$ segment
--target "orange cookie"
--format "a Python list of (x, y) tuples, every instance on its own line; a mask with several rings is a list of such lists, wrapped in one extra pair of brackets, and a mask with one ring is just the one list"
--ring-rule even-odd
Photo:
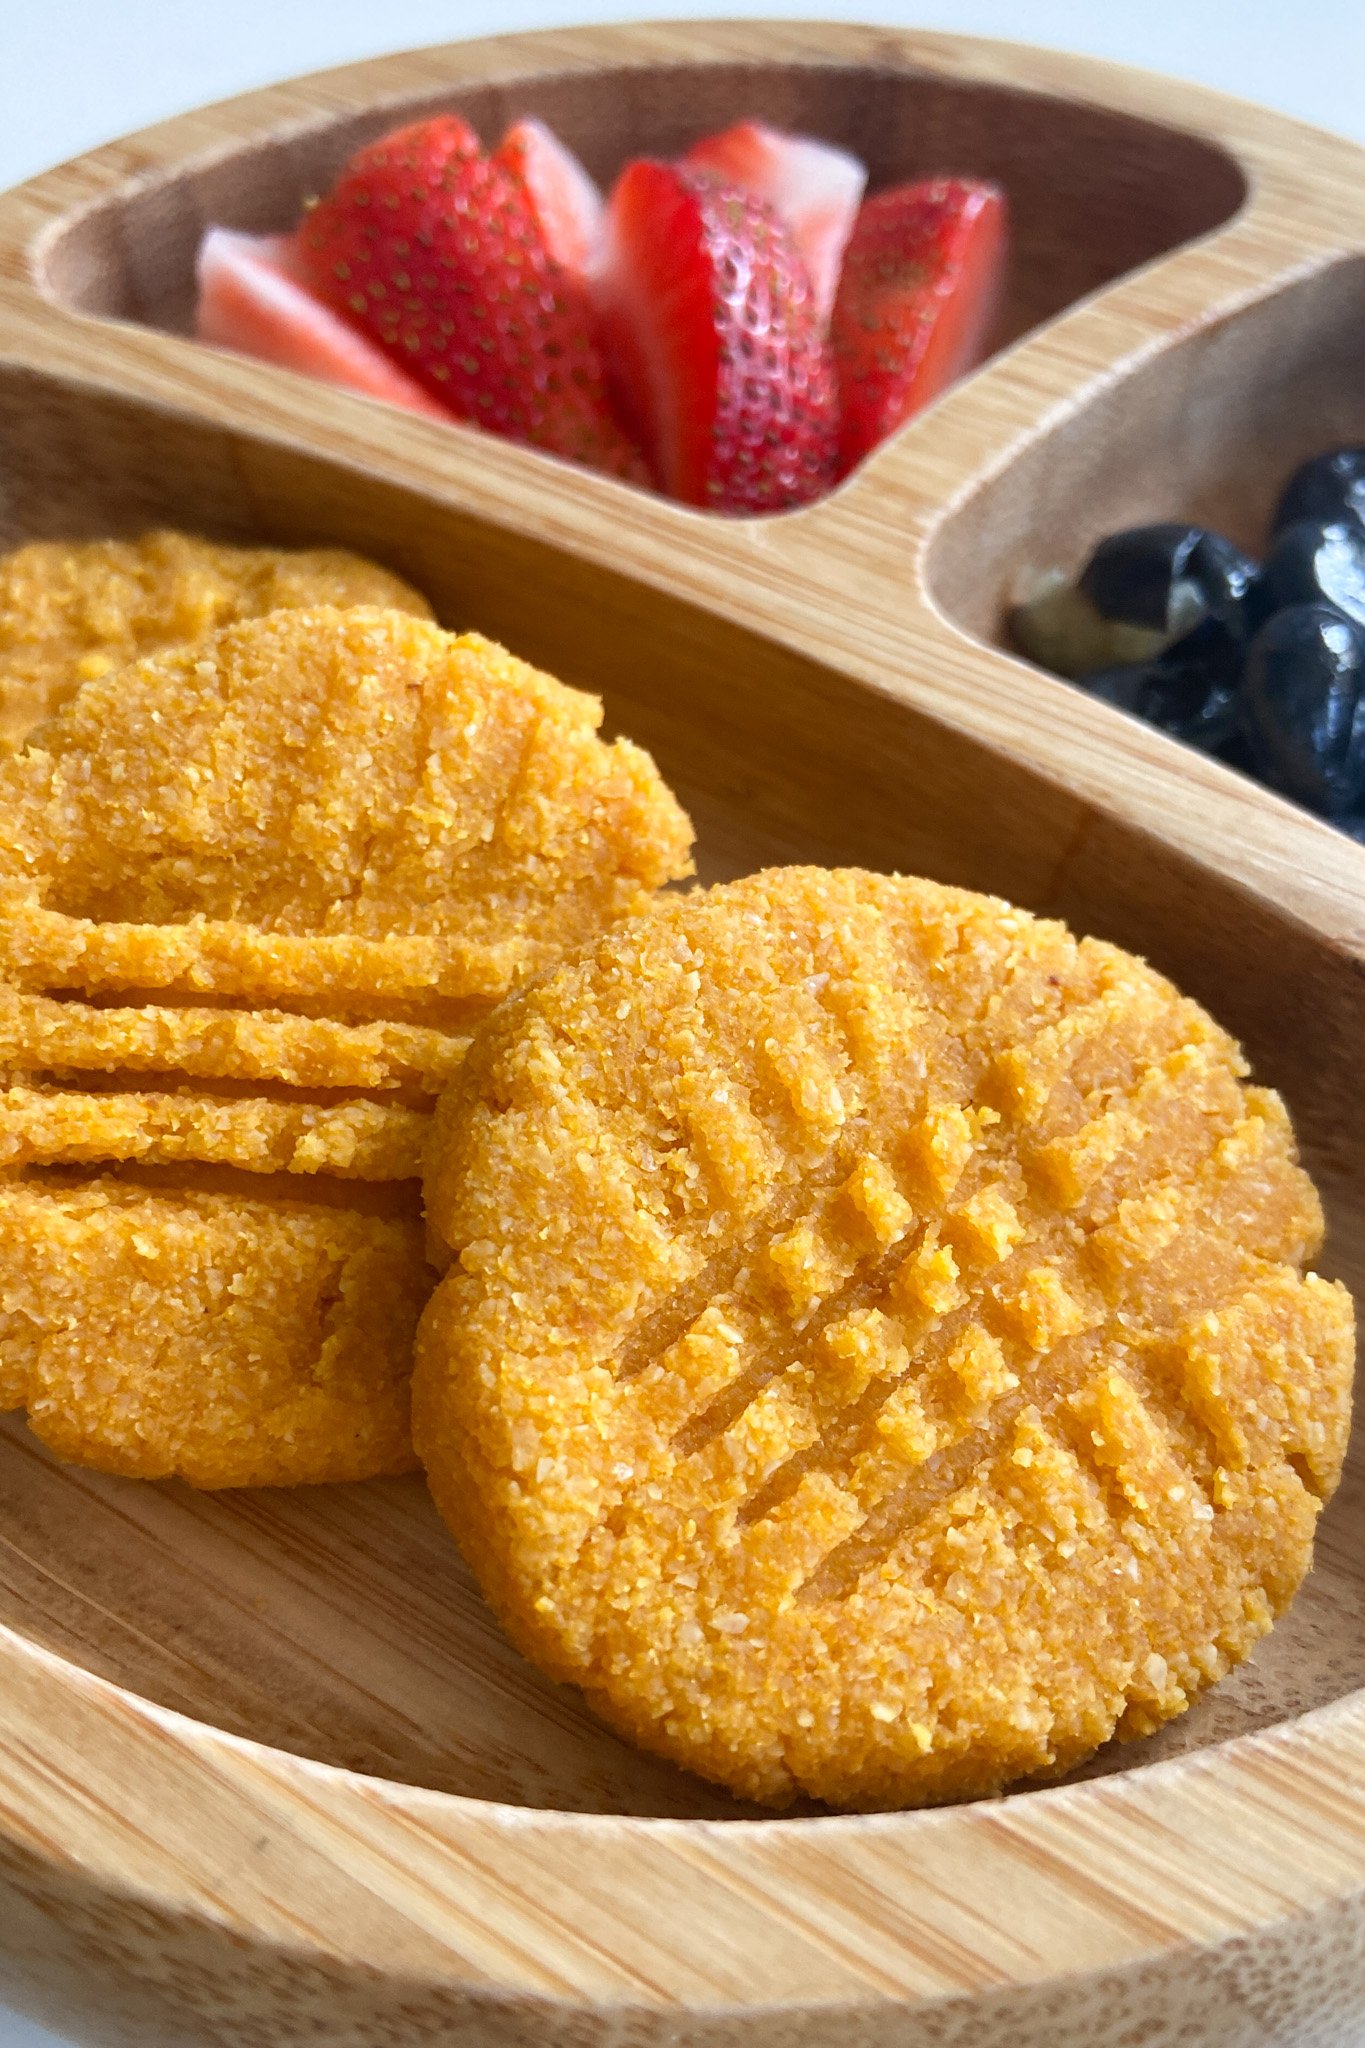
[(30, 1428), (60, 1456), (129, 1478), (179, 1477), (206, 1489), (339, 1480), (411, 1470), (410, 1385), (412, 1335), (431, 1283), (417, 1220), (395, 1199), (389, 1215), (302, 1204), (274, 1185), (257, 1198), (178, 1187), (159, 1192), (103, 1176), (88, 1182), (0, 1183), (0, 1408), (27, 1407)]
[[(205, 1486), (364, 1477), (411, 1460), (407, 1415), (413, 1321), (433, 1277), (424, 1260), (417, 1184), (433, 1100), (464, 1057), (470, 1025), (511, 987), (687, 869), (691, 828), (644, 753), (597, 737), (600, 706), (474, 636), (457, 637), (394, 610), (281, 610), (90, 681), (0, 771), (0, 1173), (26, 1177), (0, 1200), (0, 1277), (22, 1273), (7, 1394), (63, 1454), (131, 1473), (177, 1472)], [(212, 1382), (196, 1379), (194, 1318), (204, 1318)], [(49, 1170), (129, 1168), (126, 1174), (57, 1184)]]
[[(416, 1177), (429, 1104), (462, 1055), (469, 1024), (507, 989), (686, 869), (690, 828), (645, 754), (595, 736), (601, 707), (492, 646), (390, 611), (324, 609), (276, 613), (90, 683), (23, 754), (0, 761), (0, 804), (8, 823), (0, 858), (0, 951), (11, 985), (0, 991), (0, 1167), (84, 1162), (195, 1162), (372, 1180)], [(71, 987), (144, 997), (107, 1006), (55, 1000), (49, 991)], [(222, 1011), (188, 996), (243, 998), (250, 1008)], [(291, 1004), (331, 1014), (291, 1016)]]
[(352, 554), (332, 549), (289, 551), (228, 546), (172, 531), (155, 531), (133, 541), (35, 542), (0, 558), (0, 743), (15, 744), (66, 702), (83, 683), (164, 647), (198, 640), (227, 623), (280, 609), (322, 604), (387, 606), (429, 618), (427, 601), (393, 574)]
[(1286, 1605), (1307, 1568), (1318, 1509), (1337, 1483), (1347, 1430), (1354, 1326), (1346, 1292), (1304, 1270), (1321, 1241), (1321, 1212), (1277, 1096), (1246, 1085), (1237, 1046), (1141, 960), (990, 899), (916, 880), (793, 868), (659, 903), (603, 937), (488, 1023), (438, 1110), (427, 1178), (429, 1221), (454, 1261), (423, 1317), (415, 1385), (416, 1440), (438, 1503), (518, 1646), (635, 1740), (754, 1799), (878, 1807), (970, 1796), (1074, 1764), (1112, 1736), (1147, 1733), (1238, 1662)]
[(25, 751), (0, 760), (0, 973), (16, 987), (246, 996), (258, 1004), (440, 1024), (467, 1021), (606, 924), (638, 908), (661, 883), (690, 872), (691, 827), (646, 754), (626, 740), (600, 741), (601, 706), (475, 635), (456, 636), (394, 610), (324, 608), (274, 612), (87, 684)]

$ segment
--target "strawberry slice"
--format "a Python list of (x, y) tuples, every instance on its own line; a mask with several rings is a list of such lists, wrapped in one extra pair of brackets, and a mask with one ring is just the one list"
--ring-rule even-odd
[(866, 165), (846, 151), (808, 136), (789, 134), (751, 119), (696, 143), (681, 160), (687, 166), (709, 170), (772, 204), (789, 226), (809, 274), (820, 319), (828, 320), (836, 295), (842, 259), (866, 187)]
[(485, 155), (472, 129), (456, 116), (441, 116), (409, 126), (379, 140), (352, 158), (330, 194), (313, 206), (299, 233), (300, 260), (311, 288), (333, 309), (368, 334), (389, 357), (459, 416), (493, 432), (634, 481), (648, 481), (642, 460), (612, 415), (586, 287), (551, 258), (523, 185)]
[(996, 185), (954, 178), (938, 178), (885, 190), (863, 204), (847, 249), (831, 327), (842, 414), (840, 471), (845, 474), (878, 443), (979, 360), (997, 304), (1006, 256), (1006, 202)]
[(550, 257), (572, 276), (584, 279), (602, 239), (603, 203), (602, 194), (580, 161), (542, 121), (525, 117), (510, 126), (492, 158), (525, 189)]
[(453, 415), (369, 341), (320, 302), (303, 283), (292, 237), (255, 237), (212, 226), (203, 236), (196, 264), (198, 291), (194, 331), (201, 340), (246, 356), (255, 357), (448, 423)]
[(608, 201), (606, 234), (597, 288), (604, 343), (625, 411), (636, 427), (662, 488), (687, 503), (732, 513), (769, 512), (805, 503), (827, 490), (833, 475), (837, 437), (837, 408), (830, 361), (805, 268), (773, 207), (707, 172), (640, 159), (623, 170)]

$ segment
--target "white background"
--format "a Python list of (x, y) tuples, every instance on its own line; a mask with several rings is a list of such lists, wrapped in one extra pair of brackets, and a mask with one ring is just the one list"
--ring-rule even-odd
[(1365, 7), (1360, 0), (1046, 0), (842, 0), (576, 0), (258, 0), (0, 0), (0, 186), (7, 186), (49, 164), (164, 116), (301, 72), (394, 49), (478, 34), (649, 15), (779, 15), (876, 21), (1017, 38), (1170, 71), (1365, 139)]
[[(105, 140), (188, 108), (297, 73), (390, 50), (461, 37), (582, 21), (637, 18), (641, 13), (839, 17), (1019, 38), (1180, 74), (1365, 140), (1365, 0), (1064, 0), (962, 0), (955, 7), (922, 0), (826, 0), (822, 6), (752, 0), (649, 7), (648, 0), (364, 0), (0, 0), (0, 189)], [(52, 2048), (58, 2038), (0, 2008), (0, 2048)]]

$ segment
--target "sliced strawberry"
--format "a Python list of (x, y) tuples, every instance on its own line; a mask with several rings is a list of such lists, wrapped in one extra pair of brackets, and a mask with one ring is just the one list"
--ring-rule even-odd
[(388, 135), (352, 158), (330, 195), (315, 204), (299, 232), (299, 254), (311, 287), (339, 313), (366, 331), (384, 351), (459, 416), (501, 435), (634, 480), (647, 481), (643, 463), (612, 415), (586, 287), (551, 258), (524, 188), (502, 167), (485, 156), (467, 123), (444, 115)]
[(585, 278), (602, 238), (603, 202), (599, 189), (577, 157), (539, 120), (525, 117), (510, 126), (492, 159), (521, 184), (529, 199), (550, 256), (574, 277)]
[(705, 172), (642, 159), (624, 169), (609, 199), (598, 295), (604, 342), (626, 411), (639, 433), (663, 489), (685, 502), (727, 512), (770, 512), (807, 502), (827, 489), (833, 475), (837, 436), (837, 410), (830, 362), (805, 269), (773, 207)]
[(709, 170), (772, 204), (791, 230), (810, 277), (819, 317), (827, 321), (835, 300), (842, 258), (866, 187), (866, 167), (859, 159), (836, 147), (807, 136), (786, 133), (756, 121), (745, 121), (695, 144), (682, 160), (685, 165)]
[(1006, 256), (1006, 203), (995, 185), (955, 178), (938, 178), (885, 190), (862, 205), (847, 251), (831, 327), (842, 413), (840, 460), (845, 473), (895, 428), (934, 399), (979, 359), (996, 307)]
[(254, 237), (212, 226), (203, 236), (197, 261), (196, 334), (203, 341), (285, 367), (448, 423), (454, 416), (367, 339), (329, 309), (304, 285), (291, 237)]

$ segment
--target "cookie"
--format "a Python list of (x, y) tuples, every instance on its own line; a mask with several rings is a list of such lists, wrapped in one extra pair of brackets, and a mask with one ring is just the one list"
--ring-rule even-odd
[(691, 827), (647, 755), (626, 740), (600, 741), (601, 706), (475, 635), (456, 636), (393, 610), (323, 608), (277, 612), (87, 684), (24, 752), (0, 760), (0, 972), (16, 988), (244, 996), (260, 1004), (458, 1027), (690, 868)]
[(431, 1284), (417, 1221), (395, 1200), (387, 1214), (302, 1204), (276, 1186), (257, 1197), (180, 1187), (158, 1191), (102, 1176), (84, 1183), (0, 1183), (0, 1408), (26, 1407), (30, 1429), (61, 1457), (133, 1479), (180, 1477), (203, 1489), (342, 1480), (411, 1470), (410, 1381), (412, 1333)]
[(380, 1182), (415, 1179), (420, 1175), (428, 1118), (420, 1112), (354, 1097), (337, 1103), (281, 1101), (259, 1096), (219, 1099), (176, 1088), (105, 1094), (84, 1089), (12, 1085), (0, 1090), (0, 1173), (20, 1167), (75, 1163), (143, 1161), (161, 1165), (184, 1161), (231, 1166), (253, 1173), (328, 1174), (341, 1179)]
[[(396, 611), (324, 608), (274, 612), (87, 682), (20, 752), (0, 761), (0, 1175), (21, 1176), (0, 1207), (0, 1255), (27, 1276), (8, 1393), (63, 1455), (126, 1472), (174, 1471), (202, 1486), (366, 1477), (411, 1460), (407, 1412), (413, 1322), (431, 1284), (416, 1189), (433, 1102), (464, 1056), (471, 1026), (507, 989), (689, 867), (690, 826), (644, 753), (597, 739), (600, 706), (474, 636), (456, 637)], [(194, 1316), (209, 1318), (218, 1427), (194, 1377)], [(364, 1414), (365, 1371), (373, 1372), (374, 1414)], [(141, 1184), (140, 1209), (114, 1190)], [(316, 1299), (331, 1303), (324, 1342)], [(166, 1245), (143, 1270), (143, 1244)], [(372, 1199), (394, 1197), (376, 1222)]]
[(201, 639), (226, 624), (279, 609), (318, 605), (380, 605), (429, 618), (427, 600), (387, 570), (339, 549), (283, 550), (225, 545), (162, 529), (130, 541), (107, 540), (34, 542), (0, 558), (0, 744), (18, 744), (87, 682), (161, 648)]
[(992, 899), (922, 881), (794, 868), (656, 903), (510, 1003), (484, 1029), (439, 1107), (427, 1163), (428, 1222), (452, 1261), (419, 1330), (415, 1435), (438, 1504), (517, 1646), (630, 1738), (754, 1800), (874, 1808), (969, 1797), (1074, 1765), (1107, 1740), (1152, 1731), (1243, 1657), (1290, 1600), (1309, 1563), (1316, 1516), (1339, 1478), (1348, 1422), (1354, 1320), (1346, 1292), (1305, 1269), (1322, 1239), (1321, 1211), (1277, 1096), (1249, 1085), (1237, 1046), (1143, 961)]
[[(0, 857), (0, 953), (10, 980), (0, 997), (0, 1053), (10, 1084), (0, 1092), (0, 1166), (177, 1160), (375, 1180), (417, 1176), (427, 1109), (464, 1048), (469, 1024), (516, 979), (543, 970), (571, 943), (640, 903), (656, 885), (686, 870), (689, 827), (646, 756), (625, 742), (599, 742), (599, 706), (471, 635), (461, 639), (395, 612), (319, 610), (276, 613), (90, 683), (23, 754), (0, 762), (0, 798), (9, 826)], [(74, 984), (87, 992), (153, 991), (181, 1002), (90, 1004), (53, 999)], [(183, 1000), (187, 994), (237, 998), (253, 1007), (224, 1011)], [(281, 1003), (328, 1011), (328, 1016), (293, 1016)]]

